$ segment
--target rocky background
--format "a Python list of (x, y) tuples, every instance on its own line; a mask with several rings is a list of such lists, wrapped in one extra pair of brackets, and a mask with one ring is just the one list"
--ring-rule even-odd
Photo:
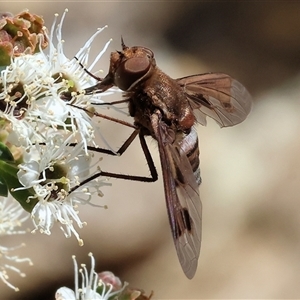
[[(154, 141), (149, 142), (161, 180), (152, 184), (109, 180), (114, 185), (103, 189), (104, 198), (94, 199), (96, 203), (109, 205), (108, 210), (91, 207), (80, 207), (80, 216), (89, 223), (80, 233), (86, 244), (80, 248), (75, 238), (65, 239), (58, 228), (49, 237), (38, 234), (24, 236), (27, 246), (22, 255), (32, 257), (34, 266), (26, 270), (27, 278), (11, 277), (11, 281), (20, 288), (22, 292), (16, 293), (1, 285), (0, 300), (34, 299), (45, 300), (54, 299), (55, 290), (62, 285), (73, 287), (73, 268), (71, 255), (75, 254), (79, 262), (90, 264), (86, 254), (93, 252), (96, 259), (98, 271), (109, 270), (135, 287), (144, 289), (148, 295), (154, 289), (154, 299), (300, 298), (300, 154), (300, 2), (279, 2), (120, 2), (25, 2), (0, 3), (0, 10), (15, 13), (27, 8), (33, 13), (43, 15), (49, 29), (55, 12), (62, 14), (65, 8), (69, 9), (64, 25), (65, 53), (71, 58), (98, 27), (109, 25), (93, 45), (92, 56), (97, 54), (110, 37), (113, 41), (97, 68), (106, 71), (109, 63), (109, 53), (120, 48), (121, 34), (128, 45), (145, 45), (155, 52), (158, 66), (174, 78), (212, 71), (222, 71), (231, 75), (243, 83), (253, 95), (254, 107), (248, 119), (243, 123), (233, 128), (221, 129), (213, 121), (209, 121), (207, 127), (197, 126), (200, 140), (202, 183), (200, 191), (203, 204), (203, 239), (197, 274), (192, 280), (186, 279), (178, 263), (167, 220), (157, 147)], [(104, 157), (102, 168), (109, 171), (148, 175), (148, 170), (137, 140), (127, 153), (119, 158)], [(127, 137), (129, 130), (102, 120), (103, 133), (113, 147), (117, 149)], [(104, 110), (108, 115), (113, 110)]]

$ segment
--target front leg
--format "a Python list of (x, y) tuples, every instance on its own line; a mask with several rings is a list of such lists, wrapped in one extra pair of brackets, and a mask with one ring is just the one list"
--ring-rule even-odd
[(90, 104), (100, 106), (103, 105), (110, 105), (110, 106), (118, 104), (127, 103), (128, 103), (129, 99), (124, 99), (120, 100), (111, 102), (97, 103), (92, 103)]

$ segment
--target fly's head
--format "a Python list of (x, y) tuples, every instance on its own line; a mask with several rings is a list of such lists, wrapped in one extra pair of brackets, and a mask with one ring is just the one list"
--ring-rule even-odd
[(102, 86), (110, 86), (114, 85), (118, 87), (124, 91), (129, 91), (137, 85), (152, 75), (155, 69), (156, 65), (153, 52), (148, 48), (136, 46), (132, 47), (127, 47), (122, 38), (121, 42), (122, 46), (122, 51), (111, 52), (109, 72), (106, 76), (101, 83)]

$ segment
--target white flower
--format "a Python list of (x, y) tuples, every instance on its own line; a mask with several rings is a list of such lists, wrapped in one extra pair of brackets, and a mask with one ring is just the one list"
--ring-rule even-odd
[(33, 199), (37, 198), (38, 202), (34, 207), (31, 213), (31, 217), (35, 227), (34, 231), (38, 230), (42, 233), (51, 234), (51, 229), (55, 222), (59, 222), (66, 237), (70, 237), (73, 232), (81, 246), (83, 243), (73, 225), (74, 221), (80, 229), (86, 224), (79, 219), (77, 208), (77, 204), (83, 204), (90, 203), (92, 194), (95, 193), (101, 194), (100, 189), (104, 184), (100, 180), (92, 181), (83, 188), (71, 189), (77, 186), (89, 176), (91, 165), (91, 156), (86, 155), (82, 144), (78, 143), (73, 147), (68, 146), (69, 140), (72, 136), (65, 140), (59, 133), (55, 133), (49, 135), (44, 145), (39, 144), (33, 145), (23, 158), (24, 162), (19, 165), (18, 178), (23, 187), (14, 190), (28, 189), (32, 188), (35, 192)]
[[(24, 217), (21, 216), (24, 212), (20, 205), (10, 197), (2, 197), (0, 203), (0, 236), (8, 235), (23, 234), (27, 232), (23, 230), (18, 230), (15, 228), (21, 227), (23, 222), (28, 218), (28, 216)], [(20, 258), (15, 255), (11, 255), (11, 251), (12, 252), (24, 246), (24, 244), (14, 247), (7, 247), (0, 244), (0, 278), (6, 285), (15, 290), (18, 291), (18, 288), (13, 285), (9, 282), (9, 271), (17, 273), (22, 277), (26, 275), (14, 265), (11, 264), (26, 262), (32, 265), (31, 259), (27, 258)]]
[[(63, 287), (58, 289), (55, 296), (57, 300), (95, 300), (97, 299), (106, 300), (121, 293), (127, 285), (125, 284), (116, 291), (113, 291), (113, 284), (105, 284), (99, 277), (95, 270), (95, 260), (91, 252), (89, 255), (91, 258), (91, 270), (89, 271), (87, 270), (86, 265), (82, 264), (79, 270), (75, 256), (72, 257), (74, 263), (75, 275), (75, 289), (74, 291), (67, 287)], [(79, 283), (79, 276), (81, 276), (81, 286)]]

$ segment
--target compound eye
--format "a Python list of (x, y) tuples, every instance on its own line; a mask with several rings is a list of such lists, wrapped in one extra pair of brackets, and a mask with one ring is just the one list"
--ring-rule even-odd
[(150, 63), (148, 59), (144, 57), (135, 57), (137, 58), (132, 58), (127, 60), (124, 64), (124, 68), (126, 72), (134, 74), (134, 73), (139, 74), (146, 73), (148, 70), (150, 66)]
[(127, 60), (119, 66), (119, 67), (116, 72), (115, 80), (115, 84), (121, 89), (125, 91), (133, 84), (147, 74), (147, 73), (150, 68), (151, 64), (148, 58), (146, 57), (135, 57)]

